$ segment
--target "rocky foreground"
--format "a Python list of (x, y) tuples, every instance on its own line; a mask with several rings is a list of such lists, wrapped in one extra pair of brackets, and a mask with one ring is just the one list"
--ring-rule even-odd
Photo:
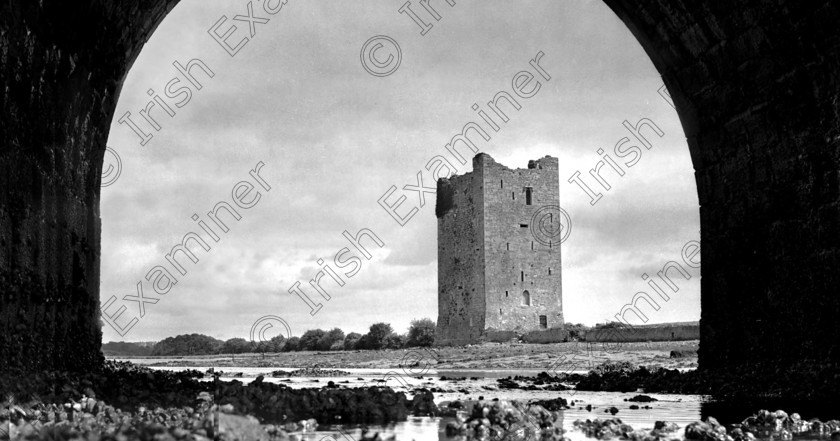
[[(7, 398), (0, 412), (0, 439), (42, 440), (276, 440), (299, 439), (304, 433), (318, 429), (326, 430), (337, 425), (382, 424), (406, 420), (408, 416), (442, 416), (448, 419), (445, 435), (456, 440), (509, 440), (520, 439), (565, 440), (582, 436), (600, 439), (625, 439), (637, 441), (681, 439), (707, 441), (791, 440), (794, 436), (840, 441), (840, 421), (803, 420), (798, 414), (761, 411), (738, 424), (723, 426), (711, 417), (682, 427), (665, 421), (657, 421), (653, 430), (637, 430), (616, 418), (575, 421), (573, 432), (566, 432), (561, 425), (561, 413), (571, 405), (562, 398), (526, 403), (482, 400), (439, 408), (434, 402), (433, 392), (425, 389), (413, 390), (413, 399), (386, 387), (345, 388), (330, 381), (322, 388), (292, 389), (283, 384), (267, 383), (262, 376), (246, 385), (236, 381), (199, 381), (205, 374), (197, 371), (155, 371), (126, 363), (110, 362), (99, 372), (73, 376), (54, 372), (31, 376), (0, 375), (0, 396)], [(604, 365), (584, 376), (541, 374), (535, 377), (517, 377), (500, 380), (500, 386), (547, 389), (562, 391), (574, 386), (584, 390), (633, 390), (641, 388), (649, 392), (661, 389), (701, 387), (702, 381), (694, 376), (664, 369), (651, 371), (619, 365)], [(628, 400), (643, 404), (654, 399), (645, 395), (638, 395)], [(363, 439), (382, 439), (378, 434), (364, 434)], [(329, 377), (329, 371), (318, 371)]]
[[(232, 404), (216, 405), (209, 393), (201, 393), (195, 407), (145, 409), (141, 407), (133, 412), (123, 411), (88, 397), (59, 406), (51, 404), (19, 405), (14, 403), (0, 414), (0, 439), (25, 440), (149, 440), (164, 441), (187, 440), (203, 441), (212, 439), (225, 441), (242, 440), (295, 440), (319, 427), (315, 419), (292, 421), (283, 424), (265, 424), (253, 416), (238, 415)], [(467, 410), (456, 412), (446, 427), (445, 435), (454, 440), (548, 440), (569, 441), (574, 434), (601, 440), (616, 439), (638, 441), (678, 440), (719, 441), (792, 440), (794, 436), (835, 441), (840, 440), (840, 421), (803, 420), (798, 414), (788, 414), (781, 410), (773, 412), (763, 410), (739, 423), (725, 427), (711, 417), (681, 427), (673, 423), (657, 421), (652, 430), (639, 430), (623, 423), (620, 418), (576, 420), (571, 434), (561, 427), (560, 413), (566, 402), (559, 398), (555, 403), (530, 404), (500, 401), (473, 403)], [(362, 440), (384, 440), (379, 434), (363, 432)], [(427, 413), (435, 414), (448, 411), (435, 409), (432, 402)], [(549, 410), (552, 406), (561, 410)]]
[[(622, 422), (619, 418), (574, 421), (574, 430), (587, 437), (604, 440), (615, 439), (638, 441), (673, 440), (722, 441), (753, 441), (759, 438), (774, 440), (791, 440), (794, 435), (820, 439), (840, 440), (840, 420), (824, 422), (814, 419), (805, 421), (796, 413), (790, 415), (780, 410), (773, 412), (763, 410), (739, 423), (725, 427), (712, 417), (680, 427), (676, 424), (658, 420), (652, 430), (638, 430)], [(568, 435), (558, 424), (559, 414), (540, 405), (502, 402), (475, 403), (467, 418), (460, 417), (446, 426), (446, 435), (461, 440), (485, 439), (502, 440), (569, 440)]]
[[(0, 440), (10, 436), (21, 439), (145, 440), (192, 439), (285, 439), (287, 434), (315, 426), (315, 418), (326, 424), (352, 424), (357, 423), (380, 424), (405, 420), (410, 413), (421, 414), (433, 404), (431, 393), (418, 393), (410, 400), (402, 393), (383, 387), (342, 389), (333, 384), (321, 389), (291, 389), (281, 384), (264, 383), (260, 377), (246, 386), (237, 381), (198, 381), (205, 375), (197, 371), (155, 371), (126, 363), (107, 362), (102, 371), (81, 375), (47, 372), (36, 375), (0, 375), (0, 396), (7, 397), (0, 413)], [(254, 437), (255, 433), (268, 434), (270, 438)]]

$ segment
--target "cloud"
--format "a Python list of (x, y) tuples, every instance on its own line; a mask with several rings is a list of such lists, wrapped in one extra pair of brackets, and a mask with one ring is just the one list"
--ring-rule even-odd
[[(526, 167), (528, 160), (550, 155), (560, 158), (561, 203), (575, 222), (571, 239), (563, 245), (563, 286), (566, 319), (576, 322), (598, 322), (602, 311), (622, 305), (639, 283), (639, 268), (661, 268), (664, 256), (678, 255), (680, 243), (697, 237), (699, 212), (691, 162), (676, 112), (657, 94), (662, 80), (631, 33), (603, 3), (593, 0), (500, 2), (459, 1), (455, 7), (440, 3), (441, 20), (423, 37), (417, 25), (386, 0), (354, 4), (289, 2), (269, 23), (256, 27), (256, 35), (232, 58), (206, 33), (219, 17), (242, 13), (246, 4), (219, 0), (182, 0), (153, 35), (127, 77), (115, 115), (131, 112), (135, 121), (146, 124), (138, 112), (149, 103), (148, 88), (160, 94), (177, 72), (172, 63), (199, 59), (213, 70), (212, 79), (195, 70), (203, 86), (172, 118), (159, 108), (150, 110), (162, 129), (144, 128), (155, 136), (145, 147), (128, 127), (113, 120), (108, 144), (119, 153), (124, 167), (119, 180), (102, 191), (102, 298), (132, 293), (137, 282), (190, 232), (202, 232), (191, 215), (205, 216), (219, 201), (232, 201), (231, 191), (260, 161), (266, 164), (261, 174), (272, 188), (214, 243), (171, 292), (149, 307), (140, 325), (123, 339), (106, 326), (104, 339), (153, 340), (180, 333), (202, 332), (222, 338), (246, 336), (254, 320), (268, 312), (286, 318), (297, 334), (313, 327), (365, 331), (372, 322), (386, 321), (403, 330), (413, 318), (437, 316), (437, 225), (432, 194), (408, 224), (400, 227), (376, 202), (390, 187), (416, 183), (416, 175), (470, 121), (481, 121), (471, 105), (485, 106), (500, 91), (511, 91), (511, 79), (542, 50), (541, 65), (550, 76), (533, 98), (521, 99), (521, 109), (508, 111), (510, 119), (477, 146), (508, 167)], [(356, 233), (365, 227), (386, 243), (344, 287), (339, 287), (317, 315), (287, 289), (297, 280), (306, 283), (319, 270), (318, 257), (328, 261), (348, 243), (341, 232)], [(595, 206), (568, 178), (577, 170), (585, 177), (600, 159), (598, 148), (608, 149), (628, 134), (621, 122), (651, 118), (665, 133), (623, 177), (610, 176), (612, 187)], [(377, 33), (391, 36), (402, 46), (402, 65), (392, 76), (380, 78), (366, 74), (358, 59), (362, 43)], [(699, 278), (694, 278), (662, 314), (657, 317), (694, 321), (699, 315)], [(416, 194), (407, 192), (406, 209), (419, 204)], [(128, 302), (129, 313), (136, 314), (136, 305)]]

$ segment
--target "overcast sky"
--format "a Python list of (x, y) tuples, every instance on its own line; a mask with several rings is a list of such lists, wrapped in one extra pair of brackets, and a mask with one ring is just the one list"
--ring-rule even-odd
[[(689, 282), (677, 277), (678, 291), (665, 303), (648, 288), (640, 275), (656, 273), (667, 261), (678, 260), (684, 243), (699, 239), (699, 209), (692, 164), (676, 111), (657, 93), (663, 81), (627, 28), (600, 0), (493, 1), (461, 0), (452, 8), (444, 0), (430, 2), (442, 18), (437, 22), (415, 1), (413, 10), (434, 25), (424, 36), (408, 15), (397, 12), (401, 2), (288, 2), (277, 15), (267, 15), (261, 1), (253, 2), (253, 16), (270, 17), (269, 23), (254, 23), (254, 36), (233, 58), (206, 32), (224, 15), (220, 35), (234, 23), (238, 28), (228, 41), (232, 46), (250, 34), (248, 21), (229, 21), (234, 15), (247, 15), (247, 1), (182, 0), (156, 31), (136, 61), (123, 86), (108, 144), (120, 155), (123, 169), (118, 180), (101, 191), (102, 232), (101, 301), (135, 294), (140, 281), (148, 302), (142, 319), (136, 302), (119, 300), (127, 309), (118, 324), (138, 316), (139, 321), (124, 338), (105, 324), (104, 340), (149, 341), (186, 333), (202, 333), (218, 338), (247, 337), (254, 321), (265, 315), (281, 316), (298, 336), (307, 329), (340, 327), (346, 332), (365, 332), (370, 324), (384, 320), (403, 333), (413, 318), (437, 318), (437, 225), (432, 194), (421, 209), (416, 192), (406, 192), (405, 207), (418, 206), (420, 212), (401, 228), (376, 202), (392, 186), (416, 185), (416, 172), (423, 170), (424, 184), (434, 187), (424, 167), (470, 121), (481, 121), (471, 108), (475, 102), (483, 106), (499, 91), (511, 91), (511, 80), (518, 71), (530, 70), (542, 85), (489, 141), (476, 143), (481, 150), (510, 168), (526, 168), (528, 160), (551, 155), (559, 158), (561, 203), (573, 220), (572, 234), (562, 247), (563, 306), (567, 322), (593, 324), (610, 319), (641, 290), (659, 300), (659, 311), (643, 306), (650, 323), (700, 319), (699, 270), (692, 270)], [(349, 245), (341, 233), (370, 228), (385, 242), (340, 289), (330, 284), (330, 302), (304, 288), (324, 305), (314, 317), (301, 299), (286, 292), (298, 280), (304, 285), (318, 272), (318, 258), (331, 262), (336, 252)], [(206, 213), (222, 200), (232, 204), (231, 191), (239, 181), (250, 181), (261, 198), (222, 234), (209, 253), (194, 247), (199, 263), (180, 258), (187, 275), (177, 274), (164, 257), (189, 231), (204, 234), (191, 217), (195, 212), (207, 223)], [(612, 187), (593, 207), (582, 190), (566, 181), (579, 169), (584, 176), (617, 142), (629, 135), (621, 121), (635, 122), (648, 117), (665, 133), (660, 139), (648, 131), (652, 146), (619, 178), (606, 167), (602, 173)], [(389, 76), (375, 77), (363, 69), (359, 53), (366, 40), (384, 34), (398, 42), (403, 56), (398, 69)], [(201, 86), (181, 108), (162, 94), (168, 82), (179, 75), (172, 62), (185, 63), (199, 57), (215, 74), (211, 80), (196, 67), (191, 71)], [(169, 268), (179, 280), (165, 295), (157, 295), (144, 276), (157, 265)], [(171, 118), (158, 105), (150, 112), (162, 129), (154, 132), (138, 113), (149, 103), (151, 88), (177, 113)], [(154, 137), (142, 147), (138, 135), (117, 119), (126, 112)], [(542, 50), (541, 65), (551, 80), (543, 81), (528, 62)], [(259, 161), (265, 164), (260, 173), (271, 190), (266, 191), (249, 173)]]

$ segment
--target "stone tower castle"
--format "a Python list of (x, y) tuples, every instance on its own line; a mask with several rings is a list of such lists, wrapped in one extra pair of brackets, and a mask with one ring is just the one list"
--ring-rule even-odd
[(527, 169), (510, 169), (496, 162), (487, 154), (481, 153), (473, 157), (473, 172), (438, 179), (436, 213), (438, 220), (438, 315), (436, 345), (458, 345), (476, 342), (494, 331), (528, 331), (555, 327), (563, 325), (561, 279), (561, 257), (559, 242), (543, 244), (536, 240), (529, 225), (535, 213), (542, 206), (559, 206), (559, 180), (558, 159), (548, 156), (529, 163)]

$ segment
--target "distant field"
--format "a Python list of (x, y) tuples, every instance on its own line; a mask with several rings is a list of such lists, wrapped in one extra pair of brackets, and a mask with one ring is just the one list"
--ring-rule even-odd
[[(115, 357), (121, 359), (142, 360), (142, 364), (196, 367), (212, 365), (219, 367), (270, 367), (301, 368), (317, 366), (323, 368), (397, 368), (401, 365), (417, 363), (440, 369), (548, 369), (561, 363), (564, 371), (574, 366), (576, 370), (585, 369), (605, 361), (619, 362), (625, 361), (638, 365), (672, 368), (696, 368), (698, 340), (677, 342), (647, 342), (614, 344), (603, 346), (599, 344), (575, 343), (532, 344), (492, 343), (462, 347), (435, 348), (428, 350), (418, 348), (395, 350), (336, 351), (332, 352), (309, 351), (268, 354), (250, 354), (167, 357)], [(671, 351), (682, 351), (690, 354), (682, 358), (670, 358)]]

